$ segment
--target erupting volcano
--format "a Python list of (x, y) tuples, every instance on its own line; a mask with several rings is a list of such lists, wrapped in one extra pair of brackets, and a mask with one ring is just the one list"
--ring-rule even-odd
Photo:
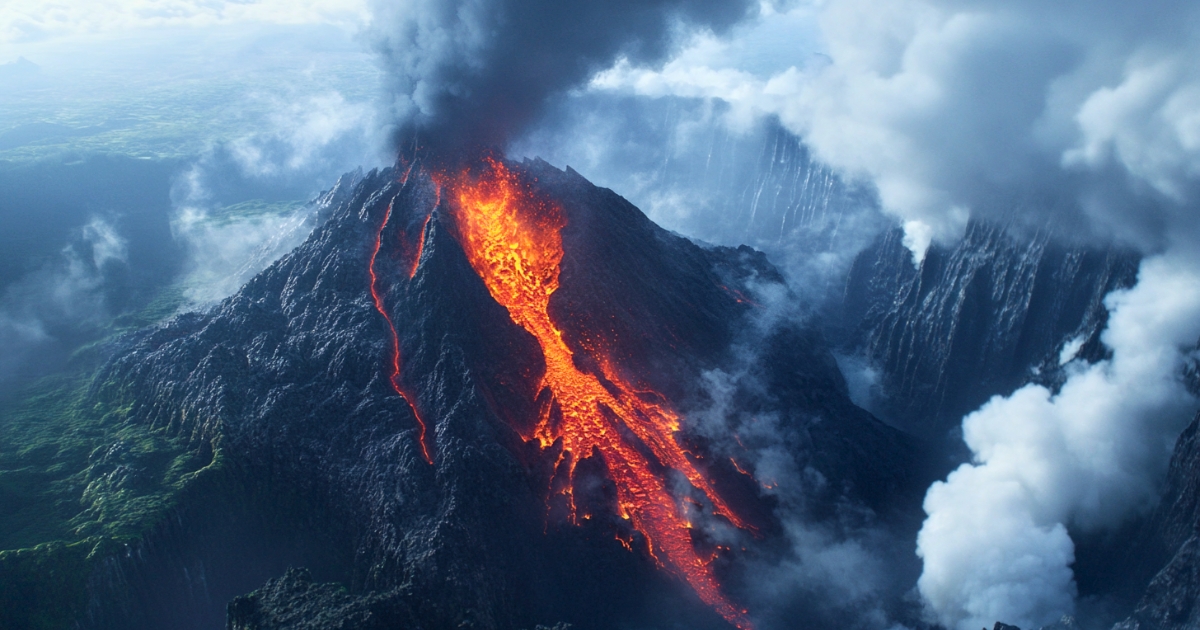
[[(345, 178), (319, 202), (320, 224), (305, 242), (211, 312), (186, 315), (131, 339), (96, 378), (113, 385), (99, 394), (139, 427), (165, 427), (200, 444), (193, 460), (211, 477), (195, 490), (189, 528), (177, 534), (185, 550), (123, 555), (132, 579), (96, 596), (118, 602), (102, 627), (151, 627), (126, 620), (126, 610), (153, 609), (169, 620), (190, 605), (204, 619), (218, 618), (232, 628), (283, 628), (265, 620), (305, 609), (345, 628), (424, 627), (502, 630), (568, 623), (583, 630), (619, 627), (789, 627), (749, 586), (746, 558), (762, 559), (785, 535), (774, 497), (750, 477), (764, 463), (753, 437), (740, 447), (733, 436), (752, 415), (770, 414), (781, 427), (778, 446), (824, 482), (804, 497), (814, 513), (831, 514), (845, 504), (884, 510), (911, 468), (909, 443), (850, 402), (828, 346), (796, 322), (782, 322), (764, 333), (750, 302), (783, 279), (759, 251), (701, 245), (664, 230), (616, 193), (542, 161), (494, 158), (435, 172), (424, 161)], [(766, 348), (749, 387), (738, 389), (733, 411), (712, 411), (693, 426), (684, 414), (716, 407), (704, 373), (737, 371), (744, 342)], [(308, 567), (317, 578), (346, 588), (309, 588), (289, 567)], [(193, 575), (203, 575), (212, 600), (195, 601)]]
[(540, 414), (534, 430), (523, 438), (537, 441), (545, 452), (556, 453), (555, 484), (566, 497), (573, 521), (578, 515), (573, 496), (577, 463), (598, 454), (616, 486), (620, 515), (644, 536), (654, 562), (685, 579), (703, 600), (738, 628), (751, 628), (744, 611), (724, 597), (710, 566), (713, 558), (703, 559), (694, 547), (691, 518), (680, 502), (690, 499), (675, 496), (669, 488), (671, 474), (681, 474), (711, 502), (714, 511), (742, 529), (750, 526), (729, 507), (677, 440), (681, 419), (660, 396), (626, 380), (612, 351), (595, 344), (581, 348), (600, 368), (600, 375), (583, 371), (549, 312), (550, 298), (558, 288), (563, 248), (561, 233), (566, 224), (565, 214), (553, 200), (539, 198), (499, 160), (488, 159), (482, 173), (464, 172), (448, 184), (452, 191), (458, 237), (471, 265), (485, 283), (492, 297), (506, 309), (513, 321), (538, 339), (545, 361), (545, 371), (541, 377)]

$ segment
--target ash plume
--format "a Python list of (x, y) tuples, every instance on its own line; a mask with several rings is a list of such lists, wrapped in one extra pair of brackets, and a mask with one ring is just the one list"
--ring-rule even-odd
[(743, 0), (615, 0), (607, 2), (557, 2), (553, 0), (406, 0), (399, 2), (375, 2), (369, 35), (381, 55), (387, 80), (388, 109), (395, 122), (396, 144), (448, 155), (467, 148), (503, 148), (510, 138), (536, 121), (548, 100), (577, 86), (621, 57), (640, 64), (656, 64), (671, 51), (676, 33), (697, 28), (721, 32), (744, 17), (753, 3)]

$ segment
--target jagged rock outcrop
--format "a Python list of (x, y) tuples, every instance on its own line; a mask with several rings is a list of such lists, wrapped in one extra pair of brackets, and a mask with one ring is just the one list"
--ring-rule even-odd
[(1169, 468), (1164, 494), (1157, 509), (1145, 527), (1141, 538), (1133, 548), (1129, 562), (1131, 571), (1136, 575), (1154, 574), (1130, 617), (1115, 626), (1113, 630), (1180, 630), (1200, 627), (1200, 415), (1181, 434), (1176, 444)]
[(272, 629), (305, 630), (383, 630), (420, 626), (418, 614), (404, 605), (401, 598), (380, 596), (375, 594), (357, 597), (348, 594), (343, 586), (314, 583), (310, 572), (305, 569), (289, 569), (283, 576), (270, 580), (260, 589), (231, 601), (228, 607), (228, 630), (259, 630)]

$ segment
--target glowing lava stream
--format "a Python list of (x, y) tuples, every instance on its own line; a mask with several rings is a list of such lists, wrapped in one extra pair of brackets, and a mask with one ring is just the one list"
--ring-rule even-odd
[[(377, 233), (376, 243), (369, 262), (370, 291), (375, 307), (387, 322), (391, 343), (391, 371), (389, 382), (394, 390), (411, 409), (418, 427), (418, 442), (423, 457), (428, 464), (432, 465), (433, 461), (427, 441), (427, 427), (416, 406), (414, 397), (405, 391), (401, 383), (401, 357), (398, 333), (392, 320), (385, 310), (378, 287), (378, 279), (375, 269), (375, 263), (382, 246), (382, 234), (392, 214), (392, 206), (390, 203)], [(409, 278), (415, 275), (416, 263), (414, 263)], [(421, 253), (418, 249), (418, 261)], [(422, 241), (425, 236), (422, 230)]]
[[(678, 471), (709, 498), (717, 512), (742, 529), (748, 526), (722, 500), (675, 439), (681, 418), (666, 406), (646, 402), (614, 371), (610, 357), (594, 356), (614, 391), (607, 389), (597, 376), (579, 371), (560, 331), (548, 315), (549, 298), (558, 288), (562, 250), (561, 230), (567, 221), (560, 207), (534, 197), (502, 163), (488, 159), (490, 171), (477, 181), (464, 174), (453, 186), (459, 208), (455, 214), (460, 240), (474, 270), (481, 276), (494, 299), (507, 308), (512, 320), (532, 334), (541, 345), (547, 367), (540, 386), (550, 391), (553, 400), (544, 405), (533, 434), (524, 436), (526, 440), (537, 439), (544, 449), (561, 440), (562, 450), (555, 468), (568, 479), (565, 491), (575, 518), (572, 486), (577, 462), (597, 451), (603, 458), (616, 487), (620, 514), (642, 533), (657, 564), (684, 578), (702, 599), (730, 622), (743, 630), (752, 627), (744, 613), (723, 596), (709, 563), (696, 553), (691, 535), (691, 524), (651, 460), (621, 432), (627, 430), (639, 439), (665, 467)], [(552, 416), (555, 402), (561, 410), (561, 421)]]

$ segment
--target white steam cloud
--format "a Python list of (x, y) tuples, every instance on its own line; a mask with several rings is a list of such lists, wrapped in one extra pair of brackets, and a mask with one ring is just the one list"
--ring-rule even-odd
[(172, 222), (172, 229), (176, 238), (185, 244), (188, 256), (182, 286), (186, 309), (199, 308), (209, 305), (233, 294), (255, 275), (302, 243), (316, 225), (313, 207), (278, 204), (256, 211), (247, 212), (245, 203), (222, 212), (191, 206), (181, 208)]
[[(317, 225), (316, 206), (295, 200), (270, 202), (259, 199), (245, 200), (246, 191), (221, 194), (215, 190), (240, 181), (248, 191), (273, 193), (277, 199), (281, 192), (313, 198), (319, 191), (314, 186), (325, 186), (347, 171), (386, 164), (389, 160), (386, 138), (373, 108), (368, 103), (351, 101), (335, 90), (312, 94), (294, 93), (290, 102), (281, 94), (262, 94), (255, 97), (272, 103), (272, 112), (259, 130), (214, 147), (174, 181), (175, 212), (170, 224), (174, 237), (184, 246), (187, 255), (182, 283), (185, 309), (203, 308), (233, 294), (258, 273), (302, 243)], [(231, 204), (221, 196), (239, 200)]]
[[(1009, 220), (1015, 215), (1041, 225), (1049, 213), (1152, 250), (1165, 244), (1164, 215), (1178, 213), (1178, 203), (1190, 197), (1200, 170), (1200, 72), (1191, 61), (1200, 50), (1200, 31), (1194, 28), (1200, 9), (1193, 3), (1166, 1), (1143, 3), (1044, 3), (983, 0), (963, 4), (939, 0), (839, 0), (802, 4), (783, 13), (765, 6), (758, 20), (739, 27), (730, 40), (699, 37), (690, 49), (656, 70), (621, 63), (596, 77), (592, 87), (655, 96), (717, 97), (731, 104), (734, 119), (774, 114), (805, 141), (819, 159), (850, 176), (874, 182), (886, 211), (900, 219), (918, 258), (930, 241), (954, 241), (971, 216)], [(795, 32), (817, 34), (786, 45), (767, 37), (762, 44), (750, 44), (780, 20), (795, 22)], [(787, 66), (756, 70), (746, 47)]]
[(376, 120), (374, 109), (367, 103), (350, 101), (338, 91), (327, 92), (286, 100), (283, 95), (265, 95), (258, 97), (270, 103), (270, 113), (262, 131), (245, 135), (230, 142), (228, 148), (234, 160), (246, 175), (258, 178), (274, 177), (296, 172), (320, 173), (327, 175), (338, 169), (344, 170), (365, 164), (370, 165), (386, 163), (382, 127)]

